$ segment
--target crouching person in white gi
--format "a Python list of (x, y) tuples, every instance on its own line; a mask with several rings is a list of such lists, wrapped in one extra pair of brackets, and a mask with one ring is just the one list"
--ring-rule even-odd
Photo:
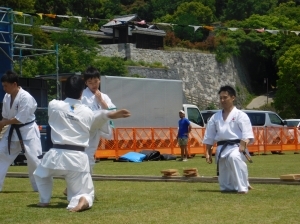
[(42, 155), (42, 148), (40, 138), (40, 133), (37, 125), (35, 122), (35, 115), (34, 113), (37, 107), (37, 104), (35, 100), (28, 92), (24, 90), (18, 85), (19, 79), (17, 74), (12, 71), (7, 71), (1, 78), (3, 88), (6, 93), (3, 100), (2, 115), (3, 118), (0, 122), (0, 132), (5, 126), (6, 129), (0, 142), (0, 191), (1, 191), (8, 168), (13, 162), (20, 152), (24, 153), (26, 157), (30, 182), (34, 191), (38, 191), (33, 174), (34, 171), (40, 162), (38, 156)]
[(216, 150), (217, 173), (221, 191), (236, 191), (242, 194), (246, 193), (252, 188), (249, 184), (248, 179), (248, 171), (246, 163), (245, 164), (246, 159), (243, 153), (244, 152), (246, 145), (241, 143), (247, 142), (248, 143), (254, 140), (253, 132), (250, 120), (247, 114), (236, 108), (233, 103), (236, 97), (236, 91), (230, 86), (222, 86), (218, 92), (223, 109), (213, 115), (208, 122), (205, 133), (203, 143), (206, 144), (206, 163), (212, 163), (212, 147), (215, 141), (218, 146)]
[(52, 192), (53, 180), (53, 176), (64, 176), (67, 183), (67, 198), (69, 202), (67, 209), (76, 212), (85, 210), (92, 207), (94, 198), (94, 188), (90, 172), (88, 157), (84, 150), (88, 145), (90, 133), (95, 131), (98, 127), (109, 119), (112, 119), (130, 116), (129, 111), (125, 110), (121, 110), (114, 112), (100, 113), (96, 116), (87, 106), (83, 105), (80, 99), (84, 88), (84, 80), (79, 76), (72, 76), (67, 79), (65, 87), (65, 94), (67, 98), (63, 101), (57, 100), (52, 100), (49, 104), (48, 110), (49, 120), (49, 124), (51, 128), (51, 139), (53, 143), (53, 147), (45, 154), (40, 165), (35, 170), (34, 174), (40, 195), (40, 201), (37, 206), (46, 207), (50, 202)]

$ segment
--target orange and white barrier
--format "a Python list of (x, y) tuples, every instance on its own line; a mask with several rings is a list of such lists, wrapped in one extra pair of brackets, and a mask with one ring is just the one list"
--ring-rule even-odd
[[(116, 158), (128, 152), (138, 152), (144, 149), (148, 149), (157, 150), (161, 153), (180, 155), (180, 148), (177, 143), (176, 137), (178, 129), (176, 128), (115, 128), (113, 134), (113, 140), (101, 139), (97, 150), (95, 154), (95, 158)], [(300, 148), (300, 132), (297, 128), (277, 127), (253, 127), (255, 139), (254, 143), (248, 146), (250, 152), (261, 154), (273, 151), (293, 151), (298, 152)], [(188, 146), (190, 154), (205, 154), (205, 146), (202, 142), (203, 137), (205, 132), (205, 128), (193, 128), (189, 137), (189, 144)]]

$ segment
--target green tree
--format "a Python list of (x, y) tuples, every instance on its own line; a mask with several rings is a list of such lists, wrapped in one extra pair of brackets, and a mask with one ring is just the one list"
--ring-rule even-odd
[(299, 25), (300, 21), (300, 7), (297, 7), (295, 2), (289, 1), (290, 2), (280, 4), (279, 6), (273, 9), (270, 13), (270, 15), (279, 16), (284, 16), (290, 19), (296, 21)]
[(192, 16), (196, 19), (197, 24), (189, 24), (192, 25), (197, 25), (202, 24), (206, 25), (210, 24), (213, 20), (214, 16), (212, 11), (209, 7), (205, 6), (201, 3), (197, 2), (193, 2), (187, 3), (185, 2), (178, 6), (178, 7), (173, 16), (174, 19), (178, 18), (182, 15), (184, 15), (188, 14)]
[(32, 12), (34, 9), (35, 1), (37, 0), (0, 0), (0, 6), (3, 7), (7, 7), (13, 9), (15, 11), (21, 11), (28, 12)]
[(90, 64), (100, 69), (101, 73), (101, 75), (114, 76), (126, 76), (128, 73), (127, 66), (126, 68), (125, 63), (123, 59), (118, 57), (106, 57), (100, 56), (102, 57), (99, 57)]
[(81, 48), (83, 49), (81, 50), (94, 50), (94, 49), (97, 45), (95, 39), (91, 38), (86, 35), (85, 35), (83, 31), (81, 31), (82, 26), (84, 26), (83, 24), (79, 23), (75, 20), (69, 20), (64, 23), (61, 25), (67, 28), (66, 32), (52, 33), (51, 36), (52, 41), (61, 45), (68, 45), (75, 46)]
[(300, 99), (299, 101), (300, 95), (300, 56), (299, 58), (300, 52), (300, 44), (298, 44), (293, 46), (288, 50), (279, 58), (278, 63), (279, 72), (278, 73), (279, 78), (277, 84), (277, 89), (276, 96), (274, 100), (274, 106), (279, 112), (282, 117), (289, 118), (295, 118), (300, 116)]
[(223, 20), (231, 20), (235, 19), (236, 20), (242, 20), (247, 18), (254, 14), (264, 15), (265, 14), (271, 9), (275, 7), (276, 7), (277, 1), (278, 0), (263, 0), (265, 1), (257, 0), (246, 0), (242, 1), (238, 0), (227, 0), (225, 8), (223, 10)]

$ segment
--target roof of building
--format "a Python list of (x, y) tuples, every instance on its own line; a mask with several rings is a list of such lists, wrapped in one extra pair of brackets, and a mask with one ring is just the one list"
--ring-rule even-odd
[(132, 15), (116, 16), (114, 19), (103, 25), (103, 27), (108, 27), (119, 26), (135, 20), (140, 20), (137, 15), (138, 14), (130, 14)]
[[(112, 39), (112, 36), (107, 34), (104, 32), (95, 31), (85, 30), (78, 30), (89, 36), (97, 38), (108, 39)], [(50, 26), (40, 26), (41, 29), (46, 32), (63, 32), (68, 30), (67, 28), (63, 28)]]
[(70, 76), (75, 75), (79, 75), (80, 77), (81, 73), (82, 72), (77, 72), (73, 73), (62, 73), (58, 74), (58, 76), (57, 78), (57, 74), (40, 75), (34, 77), (37, 78), (38, 78), (46, 80), (56, 80), (58, 78), (59, 82), (60, 81), (64, 81)]
[(139, 34), (143, 34), (155, 36), (166, 36), (166, 32), (162, 30), (153, 29), (147, 28), (142, 28), (137, 26), (131, 31), (134, 35), (134, 33)]

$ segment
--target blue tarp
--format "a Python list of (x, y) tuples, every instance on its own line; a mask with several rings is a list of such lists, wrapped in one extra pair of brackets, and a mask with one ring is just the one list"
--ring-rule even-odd
[(123, 161), (138, 162), (142, 162), (146, 156), (147, 155), (135, 152), (129, 152), (119, 157), (119, 160)]

